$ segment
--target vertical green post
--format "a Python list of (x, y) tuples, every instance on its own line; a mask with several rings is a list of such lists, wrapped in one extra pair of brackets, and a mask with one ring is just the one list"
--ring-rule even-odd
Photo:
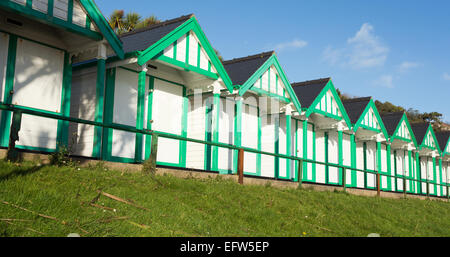
[(380, 176), (381, 170), (381, 142), (377, 141), (377, 154), (376, 158), (377, 162), (377, 167), (376, 171), (377, 173), (376, 175), (378, 179), (378, 180), (377, 184), (378, 182), (377, 189), (378, 187), (381, 191), (382, 186), (381, 179), (381, 174)]
[[(60, 111), (61, 115), (66, 116), (70, 116), (70, 112), (71, 90), (72, 68), (72, 63), (70, 59), (70, 55), (65, 51), (64, 59), (63, 82), (62, 88), (61, 103), (61, 107)], [(68, 136), (69, 128), (69, 121), (58, 120), (57, 139), (57, 147), (63, 146), (68, 147), (69, 139), (69, 134)]]
[[(106, 46), (103, 44), (98, 45), (97, 69), (96, 92), (96, 96), (95, 121), (98, 122), (103, 122), (104, 95), (105, 81), (106, 56)], [(97, 127), (97, 125), (94, 129), (94, 143), (92, 156), (95, 158), (101, 158), (102, 129), (102, 127)]]
[[(242, 126), (242, 98), (241, 96), (237, 96), (235, 100), (235, 123), (234, 138), (234, 142), (235, 146), (240, 147), (241, 145), (241, 138), (242, 132), (241, 134)], [(238, 156), (238, 150), (235, 150), (234, 158), (235, 168), (233, 169), (233, 173), (237, 172)]]
[(350, 183), (352, 187), (356, 187), (357, 179), (356, 179), (357, 174), (355, 169), (356, 169), (357, 164), (356, 163), (356, 146), (355, 135), (353, 132), (350, 136), (351, 150), (351, 166), (353, 169), (351, 172), (351, 183)]
[[(275, 120), (275, 142), (274, 147), (275, 145), (274, 153), (279, 154), (279, 135), (280, 119), (279, 115), (276, 115)], [(279, 157), (275, 157), (275, 165), (274, 169), (275, 173), (275, 179), (278, 179), (279, 177), (279, 170), (280, 164), (279, 166), (280, 159)]]
[[(302, 158), (304, 159), (308, 159), (308, 154), (307, 156), (308, 150), (307, 151), (308, 142), (307, 144), (308, 139), (307, 135), (308, 129), (307, 123), (307, 119), (306, 118), (303, 122), (303, 130), (302, 128), (303, 134), (303, 153)], [(308, 162), (304, 161), (300, 162), (303, 164), (302, 173), (302, 179), (307, 179), (307, 166)], [(301, 181), (300, 177), (299, 180)]]
[(329, 160), (329, 136), (328, 132), (324, 132), (324, 152), (325, 154), (324, 161), (326, 165), (325, 166), (325, 184), (329, 184), (329, 164), (328, 166)]
[[(13, 90), (15, 71), (16, 58), (17, 48), (17, 36), (13, 35), (9, 35), (8, 52), (7, 63), (5, 77), (5, 83), (3, 103), (8, 104), (12, 103)], [(0, 124), (0, 132), (2, 133), (1, 142), (1, 147), (7, 147), (9, 139), (10, 129), (11, 111), (2, 111), (1, 119)]]
[(343, 132), (340, 128), (340, 130), (338, 130), (338, 164), (341, 166), (338, 171), (339, 180), (338, 181), (339, 184), (343, 184), (345, 187), (345, 175), (347, 174), (343, 174), (346, 172), (344, 168), (342, 168), (343, 164)]
[(154, 133), (151, 138), (151, 150), (149, 158), (150, 162), (150, 170), (153, 175), (156, 171), (157, 157), (158, 139), (158, 134)]
[[(292, 143), (291, 131), (292, 121), (291, 116), (291, 110), (290, 105), (287, 106), (286, 115), (286, 155), (291, 156), (291, 147)], [(291, 159), (286, 159), (286, 172), (288, 179), (295, 180), (295, 176), (291, 178), (291, 163), (292, 163)]]
[[(105, 98), (103, 122), (106, 124), (112, 124), (113, 119), (114, 105), (115, 81), (116, 68), (112, 68), (107, 70), (106, 75), (105, 94)], [(103, 160), (107, 160), (111, 157), (110, 151), (112, 144), (112, 129), (103, 127), (102, 132), (103, 136), (102, 145), (102, 152), (101, 150)]]
[[(153, 116), (152, 113), (153, 99), (154, 83), (155, 78), (152, 76), (150, 76), (149, 81), (149, 90), (148, 99), (147, 118), (147, 130), (152, 130), (152, 120)], [(145, 135), (145, 159), (148, 159), (150, 155), (151, 140), (151, 136), (149, 135)]]
[(302, 172), (303, 166), (303, 162), (304, 162), (303, 160), (299, 160), (298, 163), (298, 167), (296, 168), (298, 168), (297, 172), (298, 180), (298, 188), (302, 188), (303, 174), (303, 170)]
[[(146, 64), (142, 66), (138, 76), (138, 93), (137, 106), (136, 129), (143, 129), (144, 127), (145, 100), (146, 84), (147, 70), (147, 66)], [(135, 150), (135, 162), (139, 162), (142, 161), (143, 136), (144, 135), (140, 133), (136, 133)]]
[[(387, 174), (389, 175), (393, 174), (391, 172), (392, 168), (391, 161), (391, 145), (389, 141), (386, 146), (387, 157)], [(386, 176), (387, 186), (387, 190), (390, 191), (392, 190), (392, 178), (390, 176)]]
[[(213, 109), (212, 118), (212, 141), (216, 143), (219, 142), (219, 133), (220, 109), (220, 88), (218, 84), (214, 84), (213, 95), (213, 106), (212, 111)], [(219, 146), (213, 146), (212, 149), (212, 170), (217, 171), (218, 171)], [(222, 174), (225, 172), (218, 172)]]

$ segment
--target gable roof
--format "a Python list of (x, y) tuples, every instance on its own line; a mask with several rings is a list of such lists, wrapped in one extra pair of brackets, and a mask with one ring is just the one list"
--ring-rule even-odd
[(450, 139), (450, 131), (441, 131), (443, 132), (439, 132), (435, 133), (436, 137), (437, 140), (441, 150), (441, 152), (445, 153), (446, 152), (445, 150), (448, 143), (449, 145)]
[(302, 82), (298, 82), (294, 83), (291, 84), (293, 88), (295, 93), (303, 107), (304, 108), (309, 108), (311, 105), (315, 100), (323, 89), (328, 83), (331, 79), (332, 78), (321, 78), (323, 79), (311, 80)]
[(234, 85), (241, 85), (245, 83), (267, 60), (274, 54), (274, 51), (270, 51), (249, 56), (225, 61), (222, 62), (230, 77)]
[[(164, 50), (184, 35), (192, 31), (197, 37), (210, 61), (211, 66), (213, 66), (223, 81), (229, 92), (233, 92), (233, 87), (232, 82), (217, 55), (214, 49), (205, 35), (194, 15), (192, 13), (191, 15), (183, 16), (177, 19), (165, 22), (161, 25), (161, 23), (145, 30), (141, 30), (140, 33), (150, 34), (154, 37), (143, 45), (131, 47), (128, 49), (134, 49), (143, 47), (147, 47), (139, 52), (137, 64), (142, 65), (156, 57), (162, 55)], [(197, 67), (192, 66), (187, 63), (179, 63), (182, 68), (198, 71)], [(129, 34), (128, 37), (134, 35), (136, 38), (138, 33)], [(170, 27), (161, 26), (164, 25), (165, 24)], [(154, 32), (148, 32), (152, 30)]]
[(362, 98), (357, 98), (349, 99), (342, 101), (344, 106), (351, 121), (353, 125), (354, 124), (358, 121), (360, 117), (363, 113), (365, 109), (370, 102), (371, 101), (371, 97), (360, 97)]
[[(0, 7), (31, 18), (46, 24), (62, 28), (72, 33), (76, 33), (93, 39), (94, 40), (99, 41), (105, 39), (109, 44), (118, 57), (122, 59), (124, 55), (122, 47), (122, 43), (110, 26), (96, 5), (93, 0), (68, 1), (66, 4), (67, 8), (65, 19), (59, 15), (55, 16), (54, 8), (56, 7), (57, 1), (44, 1), (48, 2), (44, 10), (40, 8), (35, 8), (34, 2), (40, 3), (39, 2), (10, 0), (11, 1), (3, 0), (0, 3)], [(68, 14), (73, 13), (68, 10), (75, 10), (75, 6), (76, 2), (83, 9), (87, 17), (85, 25), (74, 22), (73, 17)], [(91, 29), (92, 21), (98, 29), (98, 32)], [(48, 6), (49, 2), (55, 4), (52, 9), (52, 5)]]
[(380, 115), (387, 131), (389, 136), (393, 136), (397, 128), (403, 117), (404, 113), (405, 112), (395, 112), (391, 113), (387, 113)]
[(194, 16), (193, 14), (189, 14), (176, 18), (164, 21), (141, 29), (139, 29), (126, 33), (120, 35), (120, 39), (122, 40), (124, 52), (127, 53), (138, 51), (142, 51), (146, 49), (161, 39), (175, 29)]
[(429, 127), (430, 127), (430, 124), (428, 123), (415, 123), (411, 124), (411, 126), (412, 129), (416, 138), (418, 145), (420, 145), (423, 143), (424, 137), (425, 137)]

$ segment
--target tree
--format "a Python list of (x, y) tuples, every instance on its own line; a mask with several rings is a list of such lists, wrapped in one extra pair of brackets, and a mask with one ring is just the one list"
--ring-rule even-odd
[(135, 12), (132, 12), (125, 14), (123, 10), (114, 10), (109, 19), (109, 23), (112, 29), (118, 34), (120, 34), (132, 31), (136, 29), (144, 28), (157, 23), (161, 22), (154, 14), (142, 20), (142, 16)]

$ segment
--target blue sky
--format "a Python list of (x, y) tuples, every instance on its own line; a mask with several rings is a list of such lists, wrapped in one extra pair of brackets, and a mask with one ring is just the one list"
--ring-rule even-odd
[(291, 82), (310, 80), (325, 77), (332, 77), (335, 86), (343, 92), (353, 96), (372, 96), (376, 99), (425, 112), (437, 111), (444, 114), (444, 120), (450, 123), (450, 21), (448, 13), (450, 9), (450, 1), (407, 1), (403, 0), (379, 1), (334, 0), (326, 1), (251, 1), (247, 0), (207, 1), (190, 1), (96, 0), (97, 4), (106, 17), (115, 9), (137, 12), (143, 16), (155, 15), (162, 20), (171, 19), (185, 14), (194, 13), (213, 47), (217, 49), (226, 60), (271, 50), (275, 50), (288, 77)]

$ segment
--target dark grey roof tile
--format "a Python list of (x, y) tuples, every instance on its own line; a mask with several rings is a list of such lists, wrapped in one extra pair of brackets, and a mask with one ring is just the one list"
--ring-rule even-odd
[(332, 78), (321, 78), (323, 79), (312, 80), (301, 82), (296, 82), (291, 84), (296, 95), (302, 107), (307, 108), (309, 108), (311, 105), (315, 100), (323, 89), (328, 83), (331, 79)]
[(353, 125), (354, 124), (358, 121), (358, 120), (371, 100), (371, 97), (362, 97), (360, 98), (356, 98), (345, 100), (343, 101), (343, 105)]
[(236, 58), (231, 60), (224, 61), (222, 62), (228, 74), (234, 85), (243, 85), (262, 65), (275, 53), (272, 51), (266, 52), (258, 54), (240, 58)]

